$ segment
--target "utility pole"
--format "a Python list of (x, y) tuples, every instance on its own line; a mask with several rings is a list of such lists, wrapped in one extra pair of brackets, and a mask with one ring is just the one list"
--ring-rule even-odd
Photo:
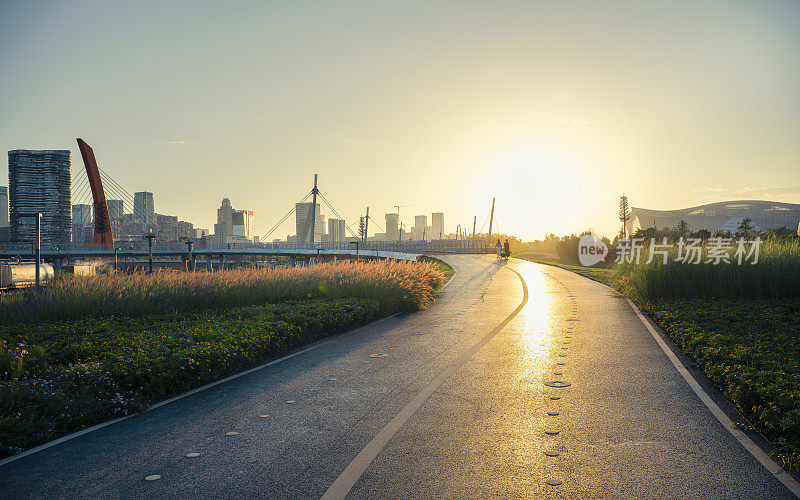
[(491, 242), (492, 236), (492, 231), (493, 219), (495, 204), (495, 199), (493, 196), (492, 206), (490, 216), (490, 222), (488, 236), (489, 241)]
[(317, 187), (317, 179), (318, 175), (316, 173), (314, 176), (314, 185), (312, 189), (312, 205), (311, 209), (312, 215), (311, 214), (310, 237), (310, 241), (313, 245), (314, 242), (315, 232), (316, 208), (316, 203), (317, 195), (319, 191)]
[(364, 241), (367, 241), (368, 235), (369, 212), (369, 207), (366, 207), (366, 212), (365, 223), (364, 234), (363, 239), (364, 237)]
[[(401, 222), (400, 221), (399, 225), (398, 242), (402, 241), (403, 223)], [(399, 214), (399, 211), (398, 212)]]
[(475, 214), (473, 224), (473, 229), (472, 238), (473, 240), (475, 239), (476, 227), (476, 223), (477, 217)]

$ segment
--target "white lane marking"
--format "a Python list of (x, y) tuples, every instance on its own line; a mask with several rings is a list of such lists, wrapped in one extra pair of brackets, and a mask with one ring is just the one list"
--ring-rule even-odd
[(345, 333), (329, 337), (295, 352), (245, 371), (208, 384), (152, 405), (146, 411), (117, 418), (59, 438), (13, 456), (0, 460), (0, 467), (14, 461), (29, 455), (42, 451), (51, 447), (86, 434), (128, 419), (134, 417), (140, 416), (155, 409), (224, 383), (263, 369), (320, 347), (336, 340), (340, 340), (343, 336), (357, 332), (365, 328), (374, 326), (397, 316), (402, 313), (396, 313)]
[(754, 442), (746, 435), (735, 427), (734, 423), (710, 397), (686, 368), (635, 305), (630, 299), (626, 299), (634, 311), (675, 367), (699, 398), (725, 428), (758, 462), (772, 474), (788, 489), (797, 497), (800, 498), (800, 483), (796, 480), (773, 460)]
[(321, 498), (325, 500), (336, 499), (344, 499), (372, 462), (398, 431), (405, 423), (440, 386), (512, 320), (522, 309), (528, 301), (528, 290), (525, 282), (521, 274), (510, 268), (505, 268), (517, 274), (523, 287), (523, 299), (519, 306), (491, 331), (475, 344), (460, 357), (446, 366), (444, 371), (440, 374), (427, 386), (423, 389), (388, 423), (377, 434), (351, 462), (326, 491)]

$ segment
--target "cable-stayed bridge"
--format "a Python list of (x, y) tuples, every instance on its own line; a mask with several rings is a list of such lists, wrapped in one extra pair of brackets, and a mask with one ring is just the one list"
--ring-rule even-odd
[[(91, 205), (94, 224), (91, 242), (38, 248), (41, 258), (59, 264), (66, 261), (96, 258), (111, 259), (152, 259), (156, 257), (182, 260), (186, 269), (194, 269), (197, 259), (206, 260), (208, 269), (213, 268), (213, 261), (223, 267), (227, 256), (229, 260), (286, 257), (304, 260), (329, 257), (402, 258), (424, 254), (446, 253), (459, 254), (486, 253), (488, 248), (486, 240), (474, 237), (468, 238), (465, 231), (460, 239), (450, 240), (406, 241), (381, 241), (367, 240), (366, 233), (370, 222), (381, 229), (380, 224), (370, 217), (368, 208), (363, 231), (358, 231), (345, 222), (346, 231), (351, 235), (345, 242), (315, 242), (316, 209), (309, 210), (305, 234), (298, 236), (299, 242), (279, 242), (267, 243), (239, 242), (221, 245), (208, 241), (161, 241), (157, 232), (146, 232), (142, 226), (142, 236), (115, 238), (109, 208), (120, 211), (122, 207), (113, 205), (119, 200), (131, 207), (136, 207), (134, 196), (97, 164), (92, 148), (79, 138), (78, 142), (87, 175), (75, 175), (71, 182), (72, 205)], [(265, 241), (279, 228), (296, 213), (297, 205), (310, 201), (314, 208), (319, 200), (340, 220), (345, 219), (317, 186), (316, 174), (313, 188), (279, 220), (268, 228), (261, 241)], [(34, 259), (38, 251), (33, 243), (12, 243), (0, 245), (0, 258)]]

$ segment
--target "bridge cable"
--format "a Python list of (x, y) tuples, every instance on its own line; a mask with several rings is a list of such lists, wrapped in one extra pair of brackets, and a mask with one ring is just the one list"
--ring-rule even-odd
[[(295, 212), (296, 208), (296, 203), (277, 223), (272, 226), (268, 232), (264, 235), (263, 239), (265, 240), (279, 227)], [(310, 192), (298, 203), (302, 203), (312, 195), (312, 192)]]
[(348, 225), (346, 221), (330, 203), (324, 196), (321, 192), (318, 191), (318, 194), (322, 199), (328, 208), (341, 220), (345, 221), (345, 226), (350, 233), (352, 237), (359, 238), (359, 237), (349, 223)]

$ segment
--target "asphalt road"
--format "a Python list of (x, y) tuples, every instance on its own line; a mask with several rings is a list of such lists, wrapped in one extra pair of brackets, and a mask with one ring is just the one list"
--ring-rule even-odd
[(698, 399), (625, 300), (602, 285), (560, 269), (514, 260), (501, 264), (486, 256), (448, 257), (458, 271), (433, 307), (420, 313), (400, 315), (327, 340), (282, 361), (137, 416), (59, 444), (0, 467), (0, 498), (237, 498), (241, 497), (312, 498), (349, 494), (349, 498), (549, 498), (793, 498), (787, 489), (739, 444)]

